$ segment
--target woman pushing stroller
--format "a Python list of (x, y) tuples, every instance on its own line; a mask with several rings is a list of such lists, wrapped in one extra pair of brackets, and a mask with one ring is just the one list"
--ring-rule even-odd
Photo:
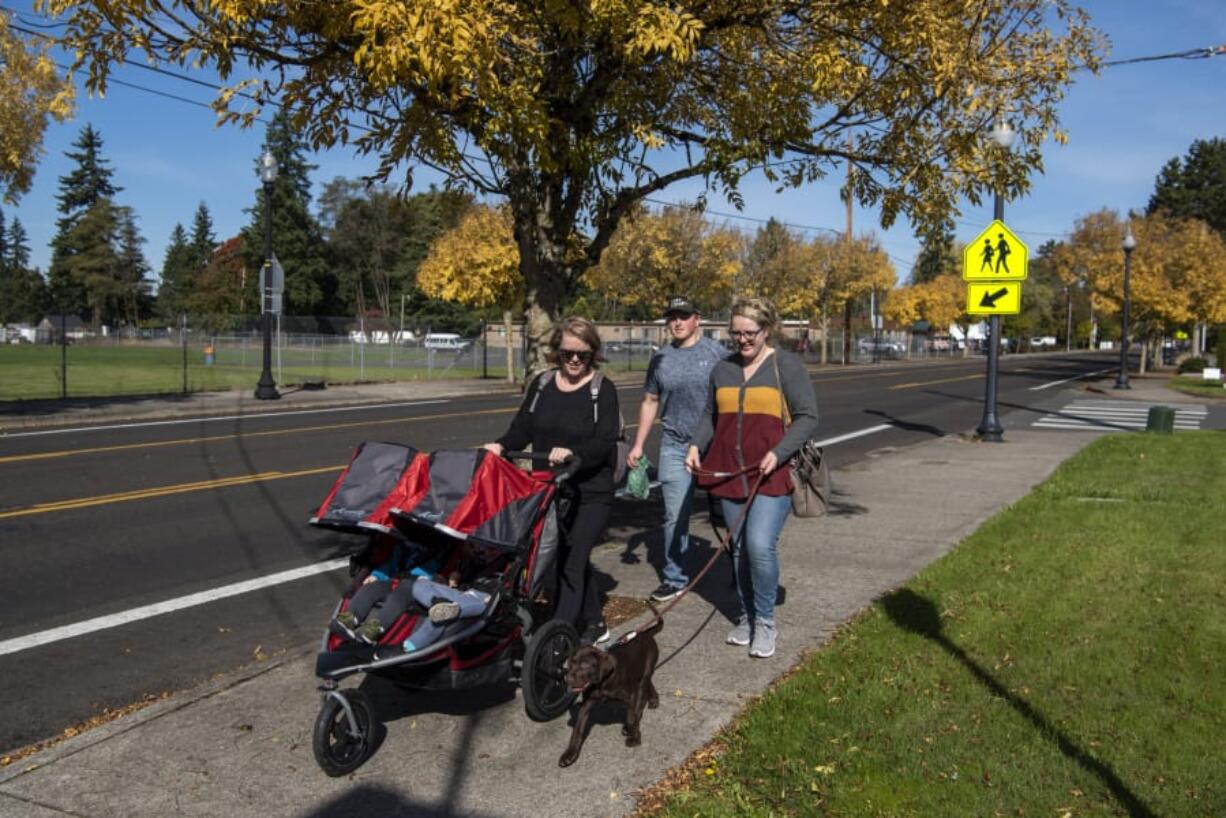
[(578, 454), (581, 464), (569, 485), (574, 494), (569, 509), (559, 525), (563, 549), (554, 617), (574, 624), (587, 645), (609, 639), (592, 574), (589, 555), (604, 532), (610, 513), (614, 490), (613, 467), (621, 421), (616, 386), (598, 372), (601, 342), (595, 325), (585, 318), (569, 317), (557, 324), (551, 337), (552, 361), (557, 367), (535, 378), (505, 435), (484, 447), (495, 454), (523, 449), (531, 443), (533, 452), (548, 453), (550, 465), (559, 465)]

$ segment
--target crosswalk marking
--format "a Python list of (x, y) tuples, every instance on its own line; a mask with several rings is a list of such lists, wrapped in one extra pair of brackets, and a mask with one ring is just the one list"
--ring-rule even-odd
[[(1098, 431), (1102, 432), (1144, 430), (1147, 424), (1149, 410), (1154, 404), (1113, 401), (1092, 401), (1078, 400), (1056, 411), (1045, 414), (1031, 424), (1033, 428), (1059, 430)], [(1202, 406), (1176, 406), (1174, 424), (1176, 430), (1198, 430), (1207, 417), (1207, 409)]]

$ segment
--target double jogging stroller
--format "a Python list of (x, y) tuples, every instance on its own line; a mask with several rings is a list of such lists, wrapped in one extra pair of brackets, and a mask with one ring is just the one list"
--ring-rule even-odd
[[(565, 713), (575, 697), (564, 682), (564, 663), (580, 641), (572, 624), (551, 618), (552, 606), (543, 600), (558, 548), (559, 505), (565, 502), (566, 483), (580, 466), (576, 459), (560, 470), (543, 469), (545, 456), (511, 452), (499, 457), (483, 449), (445, 450), (427, 453), (400, 444), (364, 442), (309, 522), (314, 525), (366, 536), (366, 544), (350, 560), (352, 582), (336, 607), (336, 616), (323, 637), (315, 668), (324, 698), (314, 728), (313, 747), (317, 763), (330, 776), (345, 775), (360, 766), (372, 751), (378, 722), (368, 695), (355, 688), (339, 689), (339, 681), (360, 673), (374, 674), (411, 690), (453, 690), (518, 681), (529, 717), (543, 722)], [(458, 588), (475, 590), (485, 609), (430, 631), (433, 641), (418, 648), (410, 637), (428, 623), (426, 607), (413, 604), (393, 618), (375, 639), (360, 640), (336, 625), (369, 575), (396, 548), (411, 548), (415, 559)], [(532, 471), (520, 470), (511, 460), (531, 460)], [(406, 576), (391, 579), (392, 588), (415, 580)]]

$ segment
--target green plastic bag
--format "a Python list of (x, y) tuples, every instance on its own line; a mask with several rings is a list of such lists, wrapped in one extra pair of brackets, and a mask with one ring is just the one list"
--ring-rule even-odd
[(650, 491), (650, 481), (648, 471), (651, 464), (646, 456), (639, 458), (637, 465), (628, 473), (626, 481), (626, 493), (638, 499), (643, 500), (648, 498)]

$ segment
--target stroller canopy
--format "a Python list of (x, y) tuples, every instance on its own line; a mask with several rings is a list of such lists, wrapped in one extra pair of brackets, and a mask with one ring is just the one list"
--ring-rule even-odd
[(506, 548), (526, 547), (532, 542), (543, 520), (542, 510), (552, 496), (554, 488), (552, 483), (524, 472), (505, 460), (482, 449), (439, 450), (425, 458), (425, 463), (406, 472), (406, 478), (414, 484), (398, 495), (399, 502), (390, 508), (390, 512), (404, 527), (423, 526), (461, 538)]
[(412, 447), (385, 442), (364, 442), (357, 447), (350, 463), (337, 479), (320, 507), (309, 520), (311, 524), (352, 533), (391, 532), (395, 521), (389, 515), (389, 508), (411, 501), (400, 493), (413, 482), (405, 479), (410, 473), (424, 465), (427, 457)]

